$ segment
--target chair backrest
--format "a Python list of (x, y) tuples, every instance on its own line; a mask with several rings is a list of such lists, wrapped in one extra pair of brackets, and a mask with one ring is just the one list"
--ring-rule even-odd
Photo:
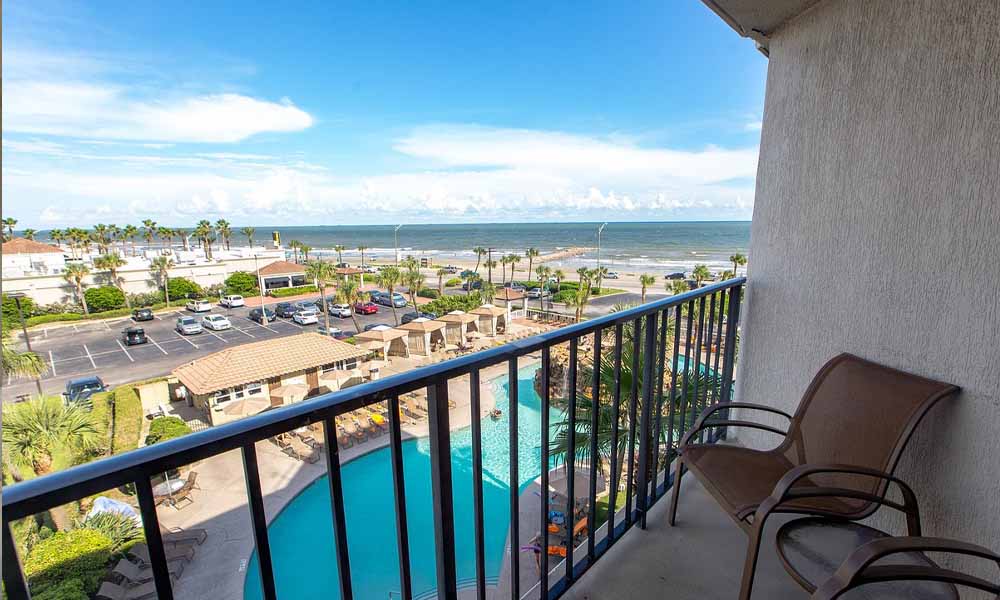
[[(832, 358), (817, 374), (806, 391), (789, 428), (789, 434), (779, 450), (794, 464), (839, 463), (872, 468), (891, 474), (904, 448), (920, 420), (938, 400), (958, 392), (958, 387), (894, 369), (845, 353)], [(870, 478), (860, 479), (853, 477), (854, 487), (861, 483), (875, 492), (884, 493), (885, 485)], [(840, 476), (841, 482), (825, 479), (822, 485), (844, 485), (846, 476)]]

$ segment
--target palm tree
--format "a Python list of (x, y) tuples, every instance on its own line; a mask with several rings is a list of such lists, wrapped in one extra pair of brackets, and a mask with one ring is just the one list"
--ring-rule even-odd
[(182, 247), (185, 252), (190, 250), (189, 239), (191, 234), (183, 228), (174, 228), (174, 234), (182, 241)]
[(340, 244), (336, 244), (333, 248), (337, 254), (338, 258), (338, 264), (343, 263), (342, 257), (342, 253), (346, 250), (346, 246)]
[(12, 347), (11, 341), (5, 331), (2, 340), (2, 371), (12, 377), (25, 377), (38, 378), (48, 370), (48, 363), (35, 352), (21, 352)]
[(525, 252), (525, 256), (528, 260), (528, 273), (529, 279), (532, 272), (533, 260), (539, 256), (540, 256), (540, 252), (534, 247), (529, 247)]
[(607, 267), (601, 266), (592, 270), (592, 279), (596, 280), (596, 290), (599, 294), (601, 292), (603, 280), (607, 275), (608, 271)]
[(175, 235), (175, 232), (173, 228), (164, 226), (157, 227), (157, 234), (161, 241), (161, 246), (166, 248), (172, 246), (172, 242)]
[(53, 229), (49, 231), (49, 238), (55, 245), (59, 246), (65, 238), (63, 231), (59, 229)]
[(702, 282), (706, 280), (711, 278), (711, 273), (706, 265), (700, 264), (695, 266), (692, 272), (692, 275), (696, 282), (699, 287), (701, 286)]
[(329, 315), (327, 307), (325, 291), (330, 281), (335, 279), (337, 274), (333, 264), (320, 260), (308, 261), (305, 271), (306, 277), (313, 279), (321, 294), (321, 303), (326, 329), (329, 335), (330, 328)]
[(647, 288), (652, 285), (654, 285), (656, 280), (654, 275), (646, 274), (641, 274), (639, 279), (641, 286), (641, 303), (645, 304), (646, 300)]
[(108, 226), (104, 224), (98, 224), (93, 227), (92, 236), (93, 241), (97, 244), (99, 252), (103, 254), (108, 252), (110, 244), (110, 236)]
[(393, 297), (395, 288), (401, 283), (402, 275), (398, 268), (394, 267), (388, 267), (381, 270), (377, 276), (376, 280), (379, 287), (385, 288), (389, 296), (391, 309), (393, 313), (395, 324), (399, 326), (399, 321)]
[(191, 234), (199, 240), (205, 254), (206, 259), (211, 259), (211, 239), (213, 231), (213, 228), (211, 224), (208, 220), (201, 220), (196, 225)]
[(14, 227), (18, 223), (17, 219), (11, 217), (3, 218), (2, 223), (8, 230), (8, 236), (13, 239)]
[(511, 283), (513, 284), (515, 273), (516, 265), (521, 261), (521, 257), (516, 254), (510, 254), (508, 257), (509, 263), (511, 266)]
[(295, 263), (298, 263), (298, 257), (299, 249), (302, 244), (300, 241), (294, 239), (289, 241), (288, 245), (293, 251), (293, 259)]
[(742, 266), (747, 264), (747, 257), (740, 253), (735, 253), (729, 257), (729, 261), (733, 263), (733, 271), (734, 277), (738, 271), (738, 267)]
[(249, 247), (252, 249), (253, 245), (253, 237), (255, 233), (255, 228), (250, 226), (246, 226), (241, 229), (241, 233), (247, 237)]
[(123, 240), (128, 240), (131, 246), (131, 252), (132, 256), (136, 256), (135, 243), (135, 238), (138, 236), (139, 232), (138, 228), (135, 225), (129, 224), (123, 228), (122, 232)]
[(563, 280), (564, 280), (566, 276), (565, 272), (561, 269), (558, 268), (553, 271), (552, 276), (556, 277), (557, 292), (561, 290), (561, 284)]
[(302, 252), (304, 261), (308, 262), (309, 258), (309, 253), (313, 248), (308, 245), (300, 243), (298, 249)]
[(363, 298), (363, 293), (360, 285), (355, 279), (349, 279), (338, 286), (336, 293), (336, 297), (337, 301), (350, 306), (352, 320), (354, 324), (356, 333), (360, 333), (361, 329), (356, 317), (354, 309), (355, 304), (362, 302)]
[(488, 249), (480, 246), (476, 246), (473, 250), (477, 257), (476, 266), (474, 270), (478, 275), (478, 267), (479, 269), (481, 259), (489, 254)]
[(364, 265), (365, 263), (364, 256), (364, 252), (369, 249), (369, 247), (362, 245), (358, 245), (357, 249), (361, 254), (361, 264)]
[(502, 275), (501, 282), (506, 282), (506, 267), (510, 262), (510, 255), (504, 255), (499, 259), (502, 269)]
[(118, 276), (118, 270), (127, 263), (117, 254), (105, 254), (98, 257), (94, 260), (94, 266), (99, 269), (108, 271), (110, 280), (115, 287), (122, 291), (126, 304), (127, 308), (131, 309), (131, 304), (128, 295), (125, 291), (122, 282)]
[(85, 279), (90, 273), (90, 269), (85, 265), (81, 263), (72, 263), (65, 266), (63, 273), (64, 279), (75, 287), (77, 297), (83, 307), (84, 313), (89, 315), (89, 311), (84, 293), (85, 283)]
[(496, 291), (496, 286), (491, 282), (484, 282), (481, 288), (480, 292), (483, 302), (487, 304), (491, 304), (495, 297)]
[(687, 282), (682, 280), (671, 280), (666, 282), (665, 289), (675, 295), (681, 294), (690, 291), (690, 288)]
[(465, 280), (466, 295), (468, 296), (472, 293), (474, 282), (482, 279), (475, 271), (467, 270), (462, 272), (460, 276)]
[(37, 230), (30, 228), (25, 228), (22, 233), (22, 237), (28, 240), (34, 240)]
[(417, 305), (416, 298), (418, 292), (425, 283), (425, 277), (417, 267), (411, 267), (402, 273), (402, 284), (407, 287), (411, 302), (416, 310)]
[(157, 231), (157, 226), (156, 222), (149, 219), (142, 220), (143, 230), (143, 236), (146, 241), (147, 249), (152, 245), (154, 237)]
[(170, 307), (170, 302), (168, 286), (169, 282), (169, 270), (174, 267), (174, 261), (168, 256), (161, 255), (153, 258), (150, 264), (150, 270), (155, 273), (157, 278), (163, 287), (166, 305)]
[(5, 449), (10, 451), (11, 456), (20, 458), (22, 464), (29, 465), (38, 476), (47, 473), (52, 467), (52, 452), (56, 446), (67, 446), (72, 448), (89, 449), (95, 447), (101, 437), (89, 412), (80, 404), (64, 404), (60, 398), (38, 398), (14, 405), (4, 416), (2, 439)]
[(491, 259), (484, 262), (483, 265), (488, 271), (491, 275), (487, 278), (492, 282), (491, 274), (492, 270), (498, 266), (498, 262), (494, 259)]
[(215, 225), (220, 237), (221, 243), (224, 244), (226, 250), (230, 249), (231, 228), (231, 224), (224, 219), (219, 219)]
[(436, 272), (438, 279), (438, 290), (439, 296), (443, 294), (444, 281), (444, 277), (450, 274), (448, 270), (443, 268), (439, 268)]

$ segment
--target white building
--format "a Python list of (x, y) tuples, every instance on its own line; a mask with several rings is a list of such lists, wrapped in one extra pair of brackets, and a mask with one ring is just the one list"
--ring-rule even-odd
[(23, 238), (15, 238), (2, 244), (2, 275), (5, 280), (9, 277), (20, 277), (32, 274), (44, 275), (61, 274), (66, 262), (65, 252), (59, 247)]

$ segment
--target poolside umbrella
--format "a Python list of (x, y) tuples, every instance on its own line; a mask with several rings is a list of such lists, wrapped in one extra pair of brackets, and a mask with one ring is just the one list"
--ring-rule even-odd
[(289, 402), (294, 402), (303, 399), (309, 392), (309, 386), (305, 384), (296, 383), (279, 386), (270, 391), (270, 395), (279, 397)]
[(250, 397), (240, 400), (226, 403), (221, 411), (226, 415), (242, 417), (256, 414), (264, 410), (270, 406), (270, 400), (266, 397)]

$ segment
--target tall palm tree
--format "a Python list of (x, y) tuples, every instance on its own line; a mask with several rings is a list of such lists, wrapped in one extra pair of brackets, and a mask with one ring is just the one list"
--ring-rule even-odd
[(484, 282), (480, 291), (480, 295), (484, 303), (488, 304), (492, 304), (496, 294), (496, 286), (491, 282)]
[(183, 228), (174, 228), (174, 234), (182, 241), (182, 247), (185, 252), (190, 250), (189, 240), (191, 233)]
[(206, 259), (210, 259), (212, 254), (211, 251), (211, 240), (213, 232), (213, 228), (211, 224), (208, 220), (201, 220), (196, 225), (192, 233), (195, 237), (199, 240), (205, 254)]
[(361, 255), (361, 265), (365, 265), (364, 252), (369, 249), (369, 247), (363, 245), (359, 245), (357, 248)]
[(483, 257), (489, 254), (489, 250), (481, 246), (476, 246), (473, 250), (477, 257), (476, 268), (475, 266), (474, 271), (478, 274), (480, 263)]
[(557, 268), (551, 273), (556, 279), (557, 292), (561, 290), (561, 285), (562, 281), (566, 278), (565, 272), (561, 269)]
[(95, 447), (101, 437), (89, 412), (79, 404), (64, 404), (60, 398), (38, 398), (14, 405), (10, 410), (5, 411), (2, 435), (3, 444), (13, 457), (18, 457), (39, 476), (51, 470), (53, 449), (59, 445), (75, 448), (87, 449)]
[(85, 265), (81, 263), (72, 263), (65, 266), (63, 273), (63, 278), (74, 286), (78, 300), (82, 306), (85, 314), (89, 314), (89, 310), (86, 301), (84, 291), (86, 278), (90, 273), (90, 269)]
[(654, 285), (656, 280), (654, 275), (647, 274), (640, 274), (639, 281), (641, 285), (641, 303), (645, 304), (646, 300), (647, 288), (652, 285)]
[(361, 333), (361, 328), (357, 320), (354, 305), (363, 301), (363, 294), (360, 284), (355, 279), (349, 279), (339, 285), (336, 292), (336, 297), (337, 301), (350, 306), (352, 320), (354, 324), (356, 333)]
[(48, 237), (55, 245), (59, 246), (65, 238), (64, 232), (59, 229), (50, 229)]
[(342, 254), (346, 250), (346, 246), (338, 244), (333, 247), (333, 250), (337, 253), (338, 259), (338, 264), (343, 263)]
[(253, 237), (255, 233), (255, 228), (250, 226), (246, 226), (241, 229), (242, 234), (247, 237), (248, 245), (252, 250), (253, 244)]
[(216, 229), (219, 233), (220, 241), (228, 252), (230, 248), (231, 228), (231, 224), (224, 219), (219, 219), (215, 225)]
[(509, 262), (511, 266), (511, 278), (510, 280), (513, 285), (515, 273), (516, 265), (521, 262), (521, 257), (516, 254), (510, 254), (508, 258)]
[(532, 272), (533, 260), (539, 256), (540, 256), (539, 250), (533, 247), (529, 247), (525, 252), (525, 256), (528, 260), (528, 273), (529, 279)]
[(422, 288), (425, 282), (425, 277), (417, 267), (411, 267), (402, 272), (402, 279), (401, 283), (407, 287), (411, 303), (416, 310), (417, 304), (416, 299), (418, 291)]
[(308, 245), (300, 243), (298, 249), (302, 252), (303, 256), (303, 260), (307, 262), (309, 261), (309, 253), (313, 248)]
[(135, 225), (129, 224), (124, 227), (122, 231), (123, 239), (128, 240), (131, 246), (131, 252), (132, 256), (136, 256), (135, 240), (139, 233), (138, 229)]
[(692, 275), (699, 287), (701, 286), (702, 282), (706, 280), (711, 278), (711, 273), (706, 265), (700, 264), (695, 266), (692, 272)]
[(8, 235), (11, 239), (13, 237), (14, 229), (18, 221), (12, 217), (5, 217), (2, 221), (4, 227), (6, 227), (8, 231)]
[(293, 259), (295, 263), (299, 263), (298, 256), (299, 250), (302, 245), (300, 241), (294, 239), (289, 241), (288, 245), (293, 251)]
[(151, 272), (155, 273), (156, 278), (161, 284), (163, 288), (166, 305), (170, 307), (170, 302), (168, 286), (169, 282), (169, 270), (174, 267), (174, 260), (168, 256), (162, 255), (153, 258), (150, 264), (150, 268)]
[(596, 290), (599, 294), (602, 288), (603, 280), (607, 275), (608, 271), (607, 267), (601, 266), (592, 270), (592, 279), (596, 281)]
[(172, 246), (172, 242), (175, 235), (175, 231), (172, 227), (161, 226), (157, 228), (157, 233), (161, 241), (161, 246), (167, 248)]
[(747, 257), (740, 253), (735, 253), (729, 257), (729, 261), (733, 263), (733, 271), (734, 277), (738, 272), (738, 267), (742, 266), (747, 264)]
[(491, 259), (483, 262), (483, 266), (488, 270), (489, 275), (487, 278), (492, 282), (491, 274), (493, 269), (495, 269), (498, 265), (497, 259)]
[(110, 280), (115, 287), (122, 291), (127, 307), (131, 310), (131, 304), (128, 295), (125, 291), (121, 280), (118, 275), (118, 270), (127, 263), (117, 254), (105, 254), (98, 257), (94, 260), (94, 264), (95, 268), (108, 271)]
[(549, 287), (548, 282), (548, 278), (551, 276), (552, 268), (541, 264), (537, 266), (535, 270), (541, 292), (539, 295), (539, 309), (544, 310), (545, 295)]
[(333, 264), (320, 260), (308, 261), (305, 270), (306, 277), (314, 280), (317, 287), (321, 294), (321, 306), (327, 333), (330, 329), (329, 313), (327, 307), (325, 290), (329, 283), (336, 278), (337, 273)]
[(504, 255), (499, 259), (502, 269), (502, 275), (501, 282), (506, 282), (506, 267), (510, 262), (510, 255)]
[(25, 228), (22, 233), (22, 237), (29, 240), (34, 240), (37, 230), (30, 228)]
[(103, 254), (108, 252), (110, 244), (110, 237), (107, 224), (96, 224), (92, 230), (92, 239), (97, 244), (99, 252)]
[(448, 270), (443, 268), (439, 268), (436, 272), (438, 279), (438, 291), (439, 295), (443, 295), (444, 283), (444, 277), (450, 274)]
[(21, 352), (14, 348), (10, 336), (5, 333), (2, 339), (2, 371), (12, 377), (27, 377), (38, 378), (48, 370), (48, 363), (35, 352)]
[(142, 235), (146, 242), (147, 250), (152, 244), (157, 231), (157, 223), (148, 218), (142, 221), (143, 228), (144, 227)]
[(671, 280), (666, 282), (665, 289), (675, 295), (681, 294), (690, 291), (689, 285), (686, 281), (680, 280)]
[(376, 280), (379, 287), (385, 288), (390, 298), (390, 306), (393, 313), (395, 324), (399, 326), (399, 321), (393, 297), (396, 287), (400, 284), (402, 277), (400, 270), (395, 267), (388, 267), (381, 270), (377, 276)]

